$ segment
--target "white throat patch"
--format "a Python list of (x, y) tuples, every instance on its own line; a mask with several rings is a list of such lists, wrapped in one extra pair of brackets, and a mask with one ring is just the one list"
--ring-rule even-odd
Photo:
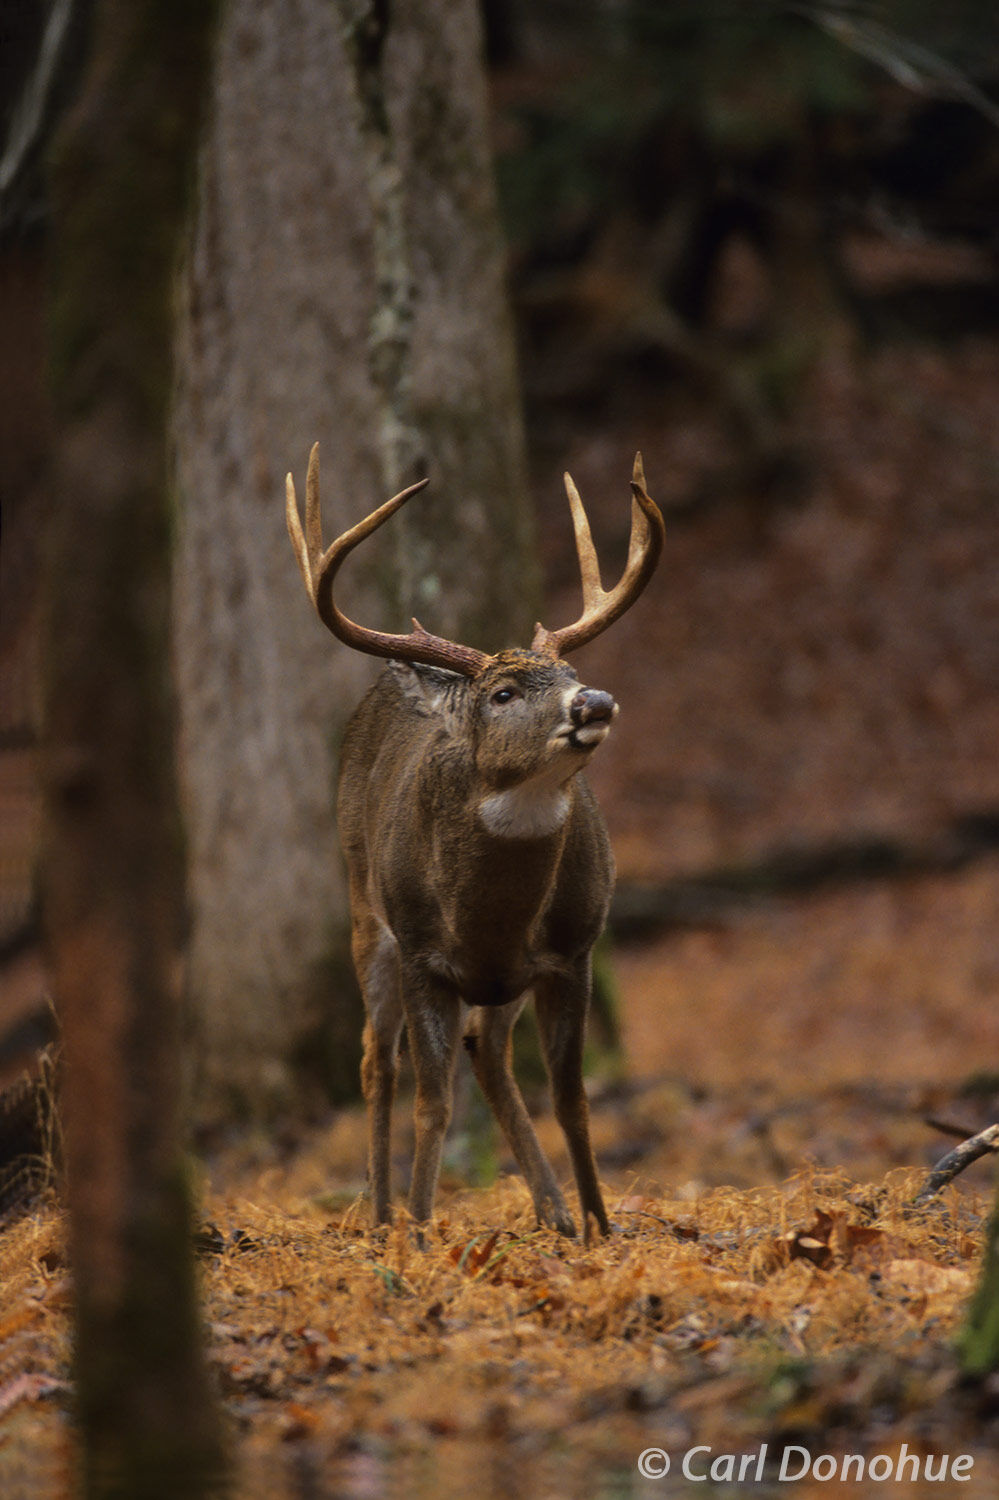
[(569, 811), (570, 799), (563, 787), (539, 777), (537, 782), (528, 782), (488, 796), (478, 805), (478, 816), (485, 829), (495, 837), (511, 839), (528, 839), (545, 837), (557, 831), (563, 824)]

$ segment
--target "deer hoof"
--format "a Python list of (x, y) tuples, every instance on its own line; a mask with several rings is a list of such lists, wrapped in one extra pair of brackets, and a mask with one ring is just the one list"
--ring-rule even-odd
[(576, 1238), (577, 1232), (575, 1222), (566, 1209), (560, 1209), (547, 1204), (543, 1213), (539, 1214), (539, 1224), (552, 1229), (566, 1238)]

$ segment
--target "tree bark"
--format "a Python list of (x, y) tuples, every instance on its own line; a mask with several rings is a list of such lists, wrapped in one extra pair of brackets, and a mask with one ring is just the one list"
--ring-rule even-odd
[(199, 1342), (179, 1106), (179, 951), (182, 934), (183, 866), (173, 762), (173, 725), (168, 653), (170, 528), (166, 434), (170, 391), (173, 281), (191, 183), (213, 28), (212, 6), (156, 0), (103, 0), (95, 9), (81, 97), (61, 131), (52, 174), (51, 365), (57, 423), (46, 696), (47, 851), (44, 912), (65, 1051), (64, 1132), (75, 1292), (75, 1378), (84, 1494), (90, 1497), (195, 1497), (208, 1494), (220, 1472), (220, 1448)]
[(347, 977), (345, 893), (331, 812), (336, 749), (344, 724), (375, 668), (325, 634), (310, 609), (283, 526), (283, 477), (291, 467), (301, 483), (310, 445), (322, 440), (325, 526), (332, 536), (419, 473), (430, 473), (432, 486), (346, 569), (343, 591), (354, 616), (396, 631), (416, 612), (429, 628), (493, 650), (527, 640), (536, 596), (515, 371), (491, 174), (478, 15), (474, 0), (402, 0), (386, 25), (382, 8), (309, 0), (231, 0), (223, 27), (214, 84), (215, 116), (203, 156), (201, 206), (186, 278), (175, 433), (181, 507), (174, 636), (181, 711), (182, 780), (193, 898), (189, 981), (205, 1109), (264, 1112), (294, 1097), (296, 1055), (318, 1060), (325, 1086), (355, 1086), (360, 1024)]
[(984, 1257), (979, 1284), (972, 1300), (960, 1339), (960, 1352), (962, 1367), (969, 1376), (982, 1378), (999, 1372), (999, 1172), (997, 1172), (995, 1206), (986, 1229)]

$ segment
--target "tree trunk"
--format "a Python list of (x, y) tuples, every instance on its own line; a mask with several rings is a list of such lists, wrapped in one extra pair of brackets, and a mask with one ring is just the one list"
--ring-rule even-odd
[(307, 1051), (330, 1085), (355, 1086), (360, 1024), (347, 975), (345, 894), (331, 813), (336, 749), (345, 722), (375, 667), (330, 638), (311, 612), (284, 529), (283, 478), (291, 467), (301, 487), (310, 445), (322, 440), (325, 528), (330, 537), (421, 472), (433, 483), (345, 573), (344, 594), (355, 617), (398, 631), (415, 611), (429, 628), (493, 649), (526, 639), (535, 598), (519, 411), (489, 155), (478, 15), (474, 0), (402, 0), (385, 29), (381, 10), (360, 2), (232, 0), (225, 17), (215, 79), (215, 118), (204, 153), (200, 212), (185, 284), (176, 438), (182, 514), (175, 607), (175, 645), (181, 709), (182, 779), (194, 903), (189, 979), (206, 1108), (263, 1111), (287, 1101), (296, 1082), (294, 1059)]
[(982, 1378), (999, 1371), (999, 1170), (995, 1176), (997, 1185), (995, 1206), (986, 1230), (985, 1251), (980, 1280), (969, 1309), (967, 1319), (960, 1338), (960, 1350), (962, 1366), (968, 1375)]
[(82, 1446), (82, 1492), (91, 1497), (193, 1497), (208, 1494), (220, 1471), (218, 1438), (200, 1348), (179, 1111), (179, 951), (182, 934), (183, 874), (175, 782), (168, 646), (170, 528), (167, 463), (174, 275), (191, 183), (213, 31), (212, 6), (158, 0), (104, 0), (95, 8), (83, 94), (61, 132), (54, 165), (50, 329), (57, 430), (46, 696), (47, 849), (45, 915), (64, 1044), (64, 1133), (74, 1272), (76, 1397)]

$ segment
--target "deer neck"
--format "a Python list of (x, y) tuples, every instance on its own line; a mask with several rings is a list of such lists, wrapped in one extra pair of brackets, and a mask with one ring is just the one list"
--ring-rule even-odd
[[(469, 1005), (508, 1003), (533, 983), (544, 942), (545, 918), (551, 903), (569, 820), (567, 812), (552, 833), (538, 834), (538, 822), (516, 824), (522, 831), (515, 835), (505, 815), (501, 825), (505, 832), (490, 832), (478, 807), (473, 827), (465, 826), (469, 837), (452, 845), (439, 867), (443, 876), (441, 906), (444, 923), (438, 941), (459, 989)], [(570, 804), (572, 794), (562, 793)]]
[(564, 825), (571, 806), (571, 792), (563, 770), (557, 775), (549, 773), (500, 791), (490, 793), (477, 802), (476, 819), (484, 831), (496, 839), (523, 841), (548, 838), (557, 833)]

